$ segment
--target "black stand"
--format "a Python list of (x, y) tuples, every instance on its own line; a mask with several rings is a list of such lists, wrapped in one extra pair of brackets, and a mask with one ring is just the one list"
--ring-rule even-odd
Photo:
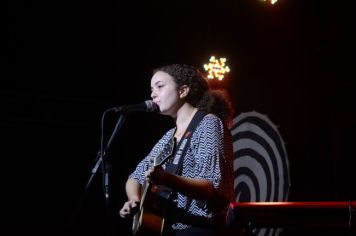
[[(114, 138), (122, 126), (126, 118), (125, 114), (120, 114), (114, 129), (107, 144), (105, 148), (103, 144), (104, 136), (103, 134), (104, 130), (104, 121), (105, 115), (109, 112), (118, 110), (108, 109), (103, 114), (101, 122), (101, 144), (100, 151), (98, 151), (95, 161), (95, 165), (92, 169), (91, 174), (85, 188), (77, 208), (73, 215), (71, 221), (70, 219), (69, 227), (72, 227), (83, 204), (91, 187), (94, 178), (99, 168), (101, 169), (102, 175), (103, 190), (105, 203), (105, 208), (107, 220), (106, 222), (111, 223), (110, 204), (110, 185), (111, 163), (107, 159), (107, 154), (110, 148)], [(105, 230), (108, 236), (112, 225), (108, 225)]]
[[(122, 126), (125, 120), (125, 115), (121, 114), (117, 122), (109, 140), (104, 150), (103, 145), (103, 136), (102, 134), (101, 145), (101, 150), (97, 153), (96, 163), (93, 169), (92, 170), (92, 174), (86, 186), (85, 190), (86, 192), (89, 188), (94, 177), (97, 172), (98, 168), (101, 167), (103, 182), (103, 189), (105, 202), (105, 206), (108, 208), (109, 207), (110, 199), (110, 180), (111, 164), (107, 159), (107, 153), (109, 149), (111, 146), (112, 142), (118, 131)], [(102, 129), (103, 131), (103, 126)]]

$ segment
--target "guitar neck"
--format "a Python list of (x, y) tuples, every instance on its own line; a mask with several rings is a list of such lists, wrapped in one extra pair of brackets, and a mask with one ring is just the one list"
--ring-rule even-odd
[(156, 167), (161, 166), (166, 162), (168, 161), (170, 157), (172, 157), (175, 152), (176, 146), (176, 141), (174, 137), (173, 139), (168, 142), (165, 146), (161, 153), (155, 158), (154, 157), (153, 163), (153, 167)]

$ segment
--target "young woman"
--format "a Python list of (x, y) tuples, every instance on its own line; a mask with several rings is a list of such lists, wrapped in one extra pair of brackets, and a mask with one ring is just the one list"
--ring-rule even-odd
[[(173, 64), (156, 69), (151, 80), (151, 96), (154, 102), (158, 107), (160, 114), (170, 116), (175, 121), (176, 127), (168, 130), (153, 148), (149, 155), (144, 158), (130, 175), (126, 184), (127, 199), (119, 213), (122, 218), (131, 217), (139, 205), (141, 198), (141, 189), (146, 179), (151, 183), (169, 188), (172, 192), (168, 200), (169, 204), (165, 220), (164, 235), (213, 235), (217, 233), (222, 234), (225, 213), (229, 202), (235, 200), (233, 185), (233, 156), (231, 135), (227, 128), (232, 116), (231, 104), (223, 92), (211, 90), (205, 78), (196, 68), (185, 65)], [(174, 137), (179, 149), (183, 139), (187, 139), (187, 146), (178, 159), (176, 154), (171, 164), (176, 167), (176, 171), (168, 171), (168, 164), (164, 164), (160, 167), (150, 168), (150, 162), (161, 153), (165, 146)], [(199, 113), (201, 117), (192, 132), (186, 132), (190, 123)], [(192, 134), (188, 140), (188, 134)]]

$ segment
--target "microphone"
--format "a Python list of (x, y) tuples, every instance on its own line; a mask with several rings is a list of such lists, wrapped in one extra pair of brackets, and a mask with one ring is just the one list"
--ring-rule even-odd
[(141, 111), (150, 112), (154, 111), (158, 109), (158, 106), (151, 100), (146, 100), (145, 102), (137, 104), (128, 105), (120, 106), (112, 108), (110, 109), (113, 110), (115, 112), (128, 113), (136, 111)]

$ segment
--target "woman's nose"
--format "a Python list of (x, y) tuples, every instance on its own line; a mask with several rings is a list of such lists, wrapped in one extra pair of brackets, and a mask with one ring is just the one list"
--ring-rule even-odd
[(156, 94), (153, 90), (151, 93), (151, 98), (154, 99), (158, 96)]

